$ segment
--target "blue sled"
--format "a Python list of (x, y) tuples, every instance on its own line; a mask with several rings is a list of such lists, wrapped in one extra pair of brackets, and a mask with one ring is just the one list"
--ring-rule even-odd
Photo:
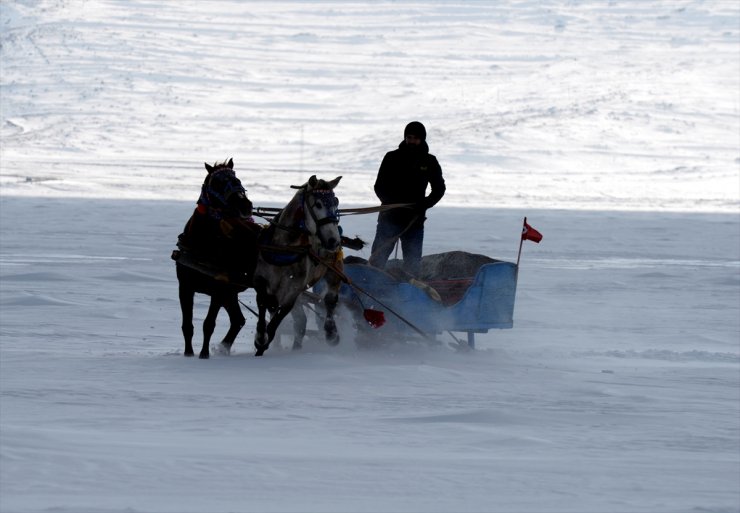
[[(516, 264), (502, 261), (493, 261), (479, 267), (473, 277), (426, 281), (442, 297), (442, 301), (433, 299), (425, 290), (405, 281), (398, 281), (389, 273), (365, 264), (346, 263), (343, 270), (352, 284), (342, 284), (339, 301), (359, 316), (357, 324), (359, 329), (365, 331), (370, 328), (362, 317), (362, 311), (368, 308), (383, 311), (386, 319), (385, 325), (372, 331), (378, 336), (420, 334), (433, 338), (443, 332), (463, 332), (467, 334), (467, 343), (471, 348), (475, 348), (475, 333), (485, 333), (490, 329), (509, 329), (513, 327), (513, 317), (518, 271)], [(321, 283), (314, 290), (321, 293)]]

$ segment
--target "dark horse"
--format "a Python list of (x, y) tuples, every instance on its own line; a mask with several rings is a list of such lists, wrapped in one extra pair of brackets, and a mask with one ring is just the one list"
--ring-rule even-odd
[(185, 341), (184, 356), (194, 356), (192, 341), (194, 332), (193, 321), (194, 293), (208, 294), (211, 299), (207, 315), (203, 323), (203, 343), (199, 357), (203, 359), (210, 358), (209, 343), (215, 327), (216, 319), (221, 306), (227, 311), (230, 321), (230, 328), (221, 343), (223, 350), (228, 353), (245, 320), (238, 303), (238, 293), (248, 289), (256, 257), (256, 238), (260, 228), (251, 222), (252, 206), (240, 181), (233, 172), (233, 159), (227, 162), (204, 166), (209, 174), (205, 178), (197, 206), (178, 239), (178, 251), (173, 252), (179, 285), (179, 297), (182, 313), (182, 330)]
[[(338, 299), (338, 290), (341, 283), (337, 265), (341, 266), (341, 236), (338, 225), (339, 221), (338, 202), (333, 190), (342, 177), (327, 181), (312, 176), (306, 184), (292, 187), (299, 189), (286, 207), (278, 214), (260, 239), (258, 257), (253, 279), (259, 315), (255, 336), (256, 356), (261, 356), (273, 340), (278, 327), (287, 314), (291, 312), (300, 294), (323, 277), (328, 281), (327, 291), (323, 298), (326, 311), (324, 330), (328, 342), (334, 345), (339, 341), (333, 315)], [(294, 312), (296, 323), (296, 337), (293, 348), (299, 348), (305, 331), (305, 314), (301, 307)], [(266, 319), (268, 309), (272, 315), (268, 324)]]

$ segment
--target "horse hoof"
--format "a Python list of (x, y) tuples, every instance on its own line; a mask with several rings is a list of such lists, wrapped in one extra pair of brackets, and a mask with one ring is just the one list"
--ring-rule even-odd
[(340, 339), (339, 335), (335, 332), (334, 334), (327, 334), (326, 337), (326, 341), (328, 345), (332, 346), (336, 346), (340, 343)]
[(222, 342), (217, 347), (217, 352), (222, 355), (227, 356), (229, 356), (231, 351), (231, 344), (227, 344)]
[(210, 356), (209, 353), (200, 353), (199, 355), (199, 359), (209, 359)]
[(256, 341), (255, 340), (254, 346), (256, 350), (255, 356), (262, 356), (264, 353), (269, 347), (269, 343), (260, 343)]
[(184, 354), (185, 357), (192, 357), (194, 356), (194, 352), (190, 351), (191, 352), (185, 351)]
[(292, 347), (293, 352), (294, 351), (301, 350), (302, 348), (302, 344), (298, 343), (294, 343)]
[(328, 345), (335, 346), (339, 344), (340, 338), (338, 332), (334, 326), (333, 328), (325, 329), (325, 339)]

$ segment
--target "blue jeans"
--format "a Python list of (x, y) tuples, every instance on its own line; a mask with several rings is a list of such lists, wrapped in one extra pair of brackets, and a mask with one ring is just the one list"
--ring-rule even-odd
[[(403, 257), (403, 270), (418, 278), (420, 272), (424, 231), (424, 217), (415, 221), (411, 219), (399, 220), (387, 215), (380, 214), (378, 218), (375, 237), (372, 246), (369, 264), (382, 269), (385, 267), (396, 242), (400, 238)], [(409, 222), (413, 223), (409, 228)]]

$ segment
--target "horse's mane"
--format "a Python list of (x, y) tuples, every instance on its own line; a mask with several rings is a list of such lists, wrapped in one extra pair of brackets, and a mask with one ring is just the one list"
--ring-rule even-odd
[(276, 219), (280, 221), (294, 219), (297, 212), (303, 208), (302, 196), (306, 189), (305, 187), (290, 186), (293, 188), (298, 189), (290, 200), (281, 211)]

